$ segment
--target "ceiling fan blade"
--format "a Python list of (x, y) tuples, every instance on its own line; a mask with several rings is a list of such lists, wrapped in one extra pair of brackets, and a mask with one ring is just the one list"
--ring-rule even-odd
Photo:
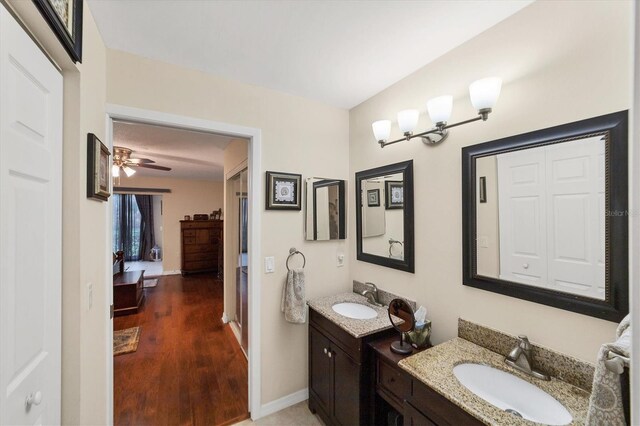
[(137, 164), (144, 163), (148, 164), (155, 163), (153, 160), (145, 158), (129, 158), (127, 161), (132, 164)]
[(146, 168), (164, 171), (170, 171), (171, 169), (172, 168), (162, 166), (147, 164), (142, 163), (138, 164), (135, 164), (136, 167)]

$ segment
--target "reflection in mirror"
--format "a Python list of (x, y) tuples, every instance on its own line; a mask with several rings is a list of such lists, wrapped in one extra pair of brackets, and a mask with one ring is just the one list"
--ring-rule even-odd
[(479, 144), (462, 148), (463, 263), (463, 284), (474, 287), (600, 318), (619, 322), (629, 311), (628, 204), (628, 111), (623, 111)]
[(414, 272), (413, 233), (413, 160), (402, 162), (362, 171), (356, 173), (356, 203), (357, 259), (363, 261), (409, 272)]
[(345, 239), (346, 235), (346, 219), (345, 188), (346, 184), (344, 180), (317, 178), (308, 178), (306, 181), (306, 219), (305, 223), (306, 235), (306, 240), (332, 240)]
[(605, 188), (605, 137), (601, 135), (477, 158), (476, 171), (477, 274), (483, 276), (604, 300), (605, 296), (605, 237), (606, 233)]
[(364, 198), (362, 203), (363, 251), (380, 256), (386, 256), (400, 260), (404, 259), (403, 238), (404, 231), (403, 210), (402, 204), (403, 200), (403, 173), (396, 173), (389, 175), (371, 178), (362, 181), (362, 193)]

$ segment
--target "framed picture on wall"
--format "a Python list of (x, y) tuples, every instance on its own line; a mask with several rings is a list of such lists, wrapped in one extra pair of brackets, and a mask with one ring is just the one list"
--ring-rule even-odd
[(111, 175), (110, 170), (111, 170), (110, 153), (106, 146), (97, 138), (95, 134), (89, 133), (87, 139), (87, 197), (93, 199), (103, 201), (107, 201), (110, 195), (111, 184), (110, 179)]
[(404, 188), (403, 181), (385, 181), (385, 205), (387, 210), (392, 209), (403, 209), (404, 199)]
[(379, 207), (380, 205), (380, 190), (378, 189), (370, 189), (372, 190), (367, 190), (367, 206), (370, 207)]
[(266, 173), (266, 204), (265, 208), (268, 210), (301, 210), (301, 175), (297, 174), (268, 171)]
[(67, 52), (74, 62), (82, 62), (82, 45), (83, 11), (83, 0), (32, 0)]

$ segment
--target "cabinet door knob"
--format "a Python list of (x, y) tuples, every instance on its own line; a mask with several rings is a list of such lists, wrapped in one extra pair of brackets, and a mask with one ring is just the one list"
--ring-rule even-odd
[(332, 358), (332, 353), (330, 350), (327, 355), (328, 355), (329, 358)]
[(530, 264), (527, 263), (523, 264), (523, 268), (526, 269), (530, 268), (529, 267), (529, 265)]
[(325, 355), (326, 353), (327, 355), (327, 351), (328, 353), (326, 346), (323, 350)]

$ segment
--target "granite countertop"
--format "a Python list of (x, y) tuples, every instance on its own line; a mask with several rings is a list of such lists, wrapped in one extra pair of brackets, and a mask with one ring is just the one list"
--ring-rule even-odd
[(583, 425), (586, 418), (589, 402), (589, 393), (568, 383), (553, 378), (549, 381), (545, 381), (531, 377), (508, 366), (503, 361), (503, 356), (461, 338), (454, 339), (399, 361), (399, 366), (424, 383), (470, 414), (486, 424), (493, 425), (531, 425), (536, 423), (519, 418), (492, 405), (470, 391), (459, 382), (453, 372), (453, 366), (468, 362), (483, 364), (508, 372), (526, 381), (534, 384), (554, 397), (570, 412), (573, 418), (571, 425)]
[[(388, 314), (387, 307), (379, 307), (368, 303), (365, 297), (352, 292), (348, 292), (330, 296), (308, 300), (307, 304), (316, 311), (343, 329), (356, 338), (360, 338), (392, 327)], [(348, 302), (359, 303), (375, 310), (378, 314), (376, 318), (368, 319), (352, 319), (339, 314), (332, 309), (333, 304)]]

